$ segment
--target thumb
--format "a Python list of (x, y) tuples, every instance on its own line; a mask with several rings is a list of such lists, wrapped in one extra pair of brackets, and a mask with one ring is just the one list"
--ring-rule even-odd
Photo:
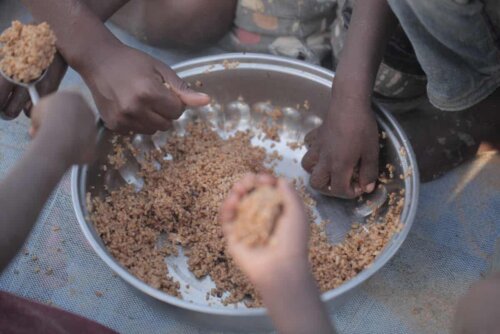
[(161, 73), (164, 80), (164, 85), (169, 89), (173, 91), (185, 105), (190, 106), (202, 106), (208, 104), (211, 100), (210, 96), (204, 93), (198, 92), (190, 88), (186, 82), (177, 76), (175, 72), (172, 69), (168, 68), (162, 64), (158, 69)]

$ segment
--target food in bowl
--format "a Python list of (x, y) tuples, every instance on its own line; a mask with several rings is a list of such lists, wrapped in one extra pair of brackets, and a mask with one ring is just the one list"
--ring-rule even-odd
[[(258, 123), (252, 123), (252, 130), (227, 132), (222, 137), (213, 124), (199, 119), (188, 124), (183, 131), (171, 131), (164, 145), (146, 152), (139, 152), (128, 137), (116, 137), (114, 141), (114, 153), (109, 156), (109, 168), (121, 169), (126, 163), (128, 157), (133, 157), (142, 163), (140, 173), (143, 183), (140, 190), (131, 185), (122, 186), (117, 189), (109, 189), (104, 197), (89, 197), (88, 204), (90, 218), (108, 250), (118, 261), (134, 275), (153, 287), (182, 298), (180, 284), (169, 272), (165, 257), (176, 257), (181, 249), (188, 259), (188, 268), (199, 279), (209, 276), (215, 284), (215, 288), (206, 292), (221, 299), (224, 304), (243, 302), (250, 308), (263, 305), (260, 296), (235, 264), (227, 252), (222, 230), (217, 218), (219, 207), (234, 183), (247, 173), (275, 173), (274, 166), (282, 157), (276, 149), (269, 153), (262, 147), (253, 144), (255, 138), (260, 138), (271, 143), (269, 147), (283, 140), (278, 136), (283, 125), (278, 118), (268, 114)], [(375, 213), (363, 224), (354, 224), (341, 243), (333, 244), (327, 236), (327, 226), (336, 222), (321, 221), (314, 211), (316, 204), (302, 179), (292, 179), (293, 183), (301, 195), (307, 207), (311, 230), (309, 257), (314, 276), (321, 291), (334, 289), (355, 276), (370, 265), (391, 239), (401, 229), (400, 217), (404, 200), (398, 189), (390, 194), (386, 212), (382, 215)], [(287, 146), (302, 147), (302, 142), (294, 143), (287, 140)], [(385, 179), (390, 176), (385, 171), (381, 177)]]

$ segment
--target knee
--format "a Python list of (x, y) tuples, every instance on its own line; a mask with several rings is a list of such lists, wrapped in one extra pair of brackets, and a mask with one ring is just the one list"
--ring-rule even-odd
[(500, 273), (489, 278), (473, 284), (465, 296), (460, 300), (455, 317), (454, 328), (454, 333), (458, 334), (479, 333), (493, 333), (500, 328)]
[(163, 13), (159, 14), (158, 9), (151, 5), (150, 10), (155, 11), (147, 13), (147, 17), (153, 19), (147, 25), (146, 34), (149, 43), (161, 46), (168, 46), (181, 47), (191, 49), (199, 49), (210, 45), (216, 42), (226, 34), (232, 26), (235, 15), (237, 0), (220, 0), (216, 1), (196, 0), (173, 1), (163, 0), (164, 5), (164, 9)]

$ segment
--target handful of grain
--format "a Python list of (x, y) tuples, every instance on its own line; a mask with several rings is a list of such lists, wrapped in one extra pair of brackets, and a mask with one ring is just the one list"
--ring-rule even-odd
[(234, 228), (234, 232), (237, 240), (242, 242), (249, 247), (262, 246), (267, 244), (275, 228), (277, 221), (281, 214), (283, 205), (281, 195), (275, 187), (269, 186), (260, 186), (251, 192), (242, 199), (237, 208), (237, 213), (236, 218), (233, 224)]
[(0, 36), (0, 68), (2, 72), (16, 81), (27, 83), (34, 81), (42, 75), (43, 71), (47, 69), (52, 62), (54, 58), (56, 51), (55, 43), (56, 39), (54, 34), (47, 23), (42, 23), (38, 25), (24, 25), (18, 21), (13, 21), (12, 26), (5, 30)]

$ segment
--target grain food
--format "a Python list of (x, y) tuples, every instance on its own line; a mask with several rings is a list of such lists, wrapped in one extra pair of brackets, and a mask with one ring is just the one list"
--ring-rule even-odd
[(44, 70), (46, 70), (53, 61), (56, 51), (55, 43), (56, 39), (54, 34), (47, 23), (42, 23), (38, 25), (24, 25), (18, 21), (13, 21), (12, 26), (5, 30), (0, 36), (0, 69), (8, 76), (17, 81), (28, 83), (40, 77)]
[[(88, 198), (90, 217), (106, 246), (114, 257), (133, 274), (152, 286), (175, 296), (181, 297), (180, 286), (169, 274), (164, 258), (168, 256), (177, 256), (179, 246), (188, 259), (188, 268), (198, 278), (210, 276), (216, 286), (207, 296), (223, 297), (222, 302), (226, 304), (243, 301), (249, 308), (262, 305), (260, 296), (229, 255), (218, 218), (219, 207), (234, 183), (247, 173), (273, 172), (269, 167), (278, 156), (270, 157), (263, 148), (252, 146), (250, 142), (253, 136), (252, 132), (238, 132), (223, 140), (210, 126), (195, 122), (187, 125), (185, 135), (173, 134), (161, 149), (149, 151), (141, 165), (141, 175), (145, 183), (139, 193), (130, 185), (112, 191), (104, 198)], [(327, 291), (337, 287), (355, 276), (370, 265), (396, 232), (401, 229), (400, 218), (404, 200), (399, 193), (391, 193), (389, 206), (386, 213), (379, 216), (376, 212), (364, 225), (353, 225), (343, 241), (337, 244), (331, 243), (326, 232), (329, 222), (315, 223), (317, 219), (314, 210), (316, 204), (308, 192), (302, 179), (296, 179), (293, 183), (301, 195), (307, 208), (311, 232), (309, 247), (309, 257), (314, 276), (321, 291)], [(110, 164), (116, 168), (123, 166), (124, 152), (137, 155), (128, 140), (114, 140), (115, 152), (109, 159)], [(273, 229), (267, 224), (266, 231)]]
[(236, 217), (232, 225), (237, 240), (251, 247), (266, 245), (269, 241), (282, 210), (282, 198), (280, 193), (275, 187), (266, 185), (267, 186), (259, 186), (243, 198), (237, 207), (236, 213)]

